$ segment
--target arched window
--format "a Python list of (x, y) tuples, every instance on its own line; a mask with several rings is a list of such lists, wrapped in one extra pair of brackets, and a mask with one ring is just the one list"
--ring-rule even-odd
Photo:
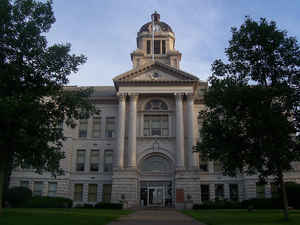
[(168, 108), (167, 104), (160, 100), (156, 99), (157, 100), (153, 100), (147, 103), (145, 107), (145, 110), (148, 111), (158, 111), (162, 110), (163, 111), (168, 110)]
[[(165, 113), (159, 114), (155, 113), (155, 114), (146, 113), (144, 116), (144, 136), (169, 136), (169, 119), (167, 114)], [(150, 101), (146, 104), (145, 109), (145, 111), (150, 112), (160, 112), (167, 111), (168, 107), (166, 103), (158, 99), (157, 99)]]
[(165, 159), (165, 158), (158, 155), (154, 155), (154, 156), (149, 157), (145, 159), (144, 160), (142, 163), (141, 170), (145, 172), (157, 172), (170, 171), (171, 168), (169, 160)]

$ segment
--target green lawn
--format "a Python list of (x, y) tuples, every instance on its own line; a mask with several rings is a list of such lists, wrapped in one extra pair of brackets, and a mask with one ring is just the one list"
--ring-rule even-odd
[(289, 216), (290, 217), (289, 221), (283, 221), (283, 215), (282, 211), (278, 210), (260, 210), (249, 212), (246, 210), (186, 210), (182, 212), (193, 217), (199, 221), (204, 223), (207, 225), (300, 225), (300, 211), (290, 211)]
[(0, 216), (0, 225), (101, 225), (109, 223), (111, 221), (118, 219), (120, 216), (129, 214), (132, 211), (126, 210), (112, 210), (90, 209), (4, 209), (4, 212), (2, 216)]

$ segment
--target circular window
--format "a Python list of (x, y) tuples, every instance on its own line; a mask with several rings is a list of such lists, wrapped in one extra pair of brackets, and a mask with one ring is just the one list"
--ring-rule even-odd
[(156, 72), (155, 71), (152, 75), (153, 80), (154, 79), (158, 79), (160, 76), (160, 74)]

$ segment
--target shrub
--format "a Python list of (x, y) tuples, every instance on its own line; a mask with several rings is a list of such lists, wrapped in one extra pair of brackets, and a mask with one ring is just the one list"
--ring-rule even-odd
[(239, 202), (230, 201), (226, 200), (218, 200), (214, 202), (212, 201), (208, 201), (204, 202), (201, 204), (194, 204), (193, 209), (227, 209), (240, 209), (241, 207), (241, 203)]
[(299, 202), (300, 196), (300, 184), (295, 183), (291, 182), (287, 182), (286, 184), (286, 188), (288, 201), (289, 206), (290, 206), (296, 209), (300, 209), (300, 200)]
[(95, 208), (102, 209), (121, 209), (123, 208), (123, 204), (119, 203), (108, 203), (100, 202), (96, 204), (95, 207)]
[(254, 199), (245, 200), (241, 203), (242, 207), (242, 208), (247, 209), (251, 208), (256, 209), (282, 209), (283, 207), (282, 202), (280, 198), (268, 198), (262, 199), (252, 198)]
[(13, 207), (19, 207), (26, 203), (27, 202), (32, 198), (32, 192), (29, 188), (23, 187), (11, 187), (7, 192), (5, 196), (5, 200)]
[(28, 208), (71, 208), (73, 204), (73, 202), (71, 199), (60, 197), (55, 197), (37, 196), (33, 196), (31, 200), (24, 204), (23, 207)]
[(201, 205), (199, 204), (194, 204), (192, 209), (194, 210), (198, 210), (201, 209)]
[(73, 207), (76, 208), (86, 208), (84, 209), (89, 208), (94, 208), (94, 205), (92, 204), (77, 204)]

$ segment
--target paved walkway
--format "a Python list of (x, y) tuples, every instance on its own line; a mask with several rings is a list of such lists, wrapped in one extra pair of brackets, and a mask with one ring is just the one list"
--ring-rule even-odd
[(124, 217), (122, 217), (118, 220), (111, 223), (108, 225), (203, 225), (194, 219), (183, 214), (175, 210), (168, 210), (162, 209), (164, 210), (140, 210), (136, 211), (136, 212)]

